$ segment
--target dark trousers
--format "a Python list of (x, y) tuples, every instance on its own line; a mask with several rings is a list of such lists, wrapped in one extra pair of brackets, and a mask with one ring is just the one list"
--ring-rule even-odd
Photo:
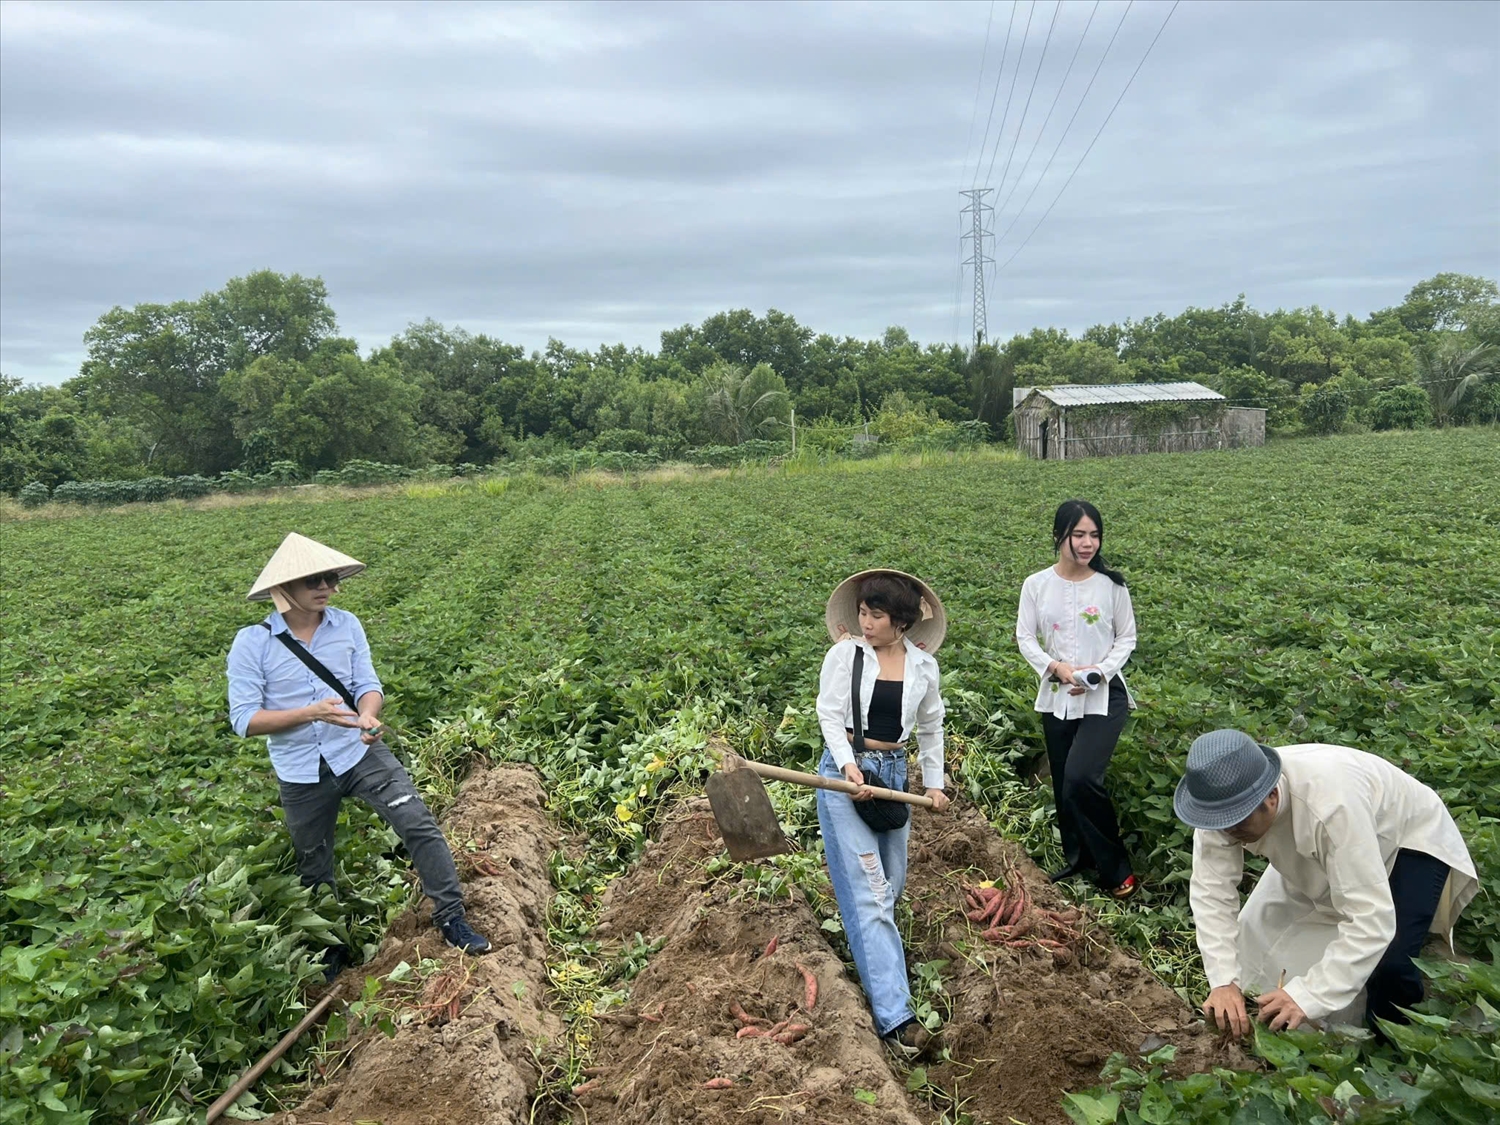
[(1131, 865), (1120, 837), (1114, 805), (1103, 784), (1106, 769), (1129, 713), (1128, 698), (1122, 681), (1116, 676), (1108, 686), (1108, 715), (1089, 715), (1080, 719), (1062, 720), (1043, 712), (1042, 719), (1064, 856), (1069, 865), (1096, 869), (1105, 888), (1118, 887), (1131, 873)]
[(1397, 1008), (1413, 1006), (1423, 998), (1424, 978), (1411, 959), (1419, 957), (1449, 875), (1449, 866), (1427, 853), (1402, 848), (1398, 853), (1389, 880), (1396, 916), (1396, 934), (1366, 984), (1367, 1018), (1373, 1027), (1375, 1017), (1404, 1024), (1408, 1020)]
[(335, 777), (326, 761), (320, 761), (320, 779), (315, 783), (280, 782), (280, 798), (303, 884), (312, 888), (324, 883), (335, 888), (334, 855), (335, 828), (340, 805), (345, 796), (362, 799), (398, 834), (420, 876), (423, 890), (433, 901), (432, 916), (435, 926), (464, 913), (460, 885), (452, 853), (442, 832), (404, 768), (383, 743), (372, 744), (362, 759), (344, 774)]

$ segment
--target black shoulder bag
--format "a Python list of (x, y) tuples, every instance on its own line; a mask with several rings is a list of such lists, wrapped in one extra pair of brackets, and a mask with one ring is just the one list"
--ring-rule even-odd
[(303, 645), (298, 642), (289, 632), (274, 633), (268, 623), (263, 621), (258, 624), (269, 632), (302, 663), (320, 679), (338, 694), (352, 712), (358, 713), (357, 703), (351, 691), (320, 661)]
[[(865, 801), (853, 801), (855, 810), (871, 829), (878, 833), (903, 828), (909, 822), (910, 808), (906, 803), (885, 799), (875, 798)], [(866, 753), (863, 732), (861, 689), (864, 658), (864, 650), (856, 644), (852, 673), (851, 696), (853, 719), (853, 744), (857, 763)], [(866, 771), (861, 767), (866, 785), (882, 788), (892, 788), (875, 769)]]

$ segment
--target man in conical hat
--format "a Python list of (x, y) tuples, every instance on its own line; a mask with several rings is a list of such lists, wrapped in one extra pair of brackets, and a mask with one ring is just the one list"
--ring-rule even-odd
[[(328, 604), (341, 581), (364, 570), (364, 563), (293, 532), (287, 535), (248, 593), (248, 601), (271, 601), (275, 608), (263, 622), (239, 630), (228, 657), (230, 722), (241, 737), (265, 736), (279, 784), (281, 802), (304, 886), (334, 885), (334, 834), (339, 807), (345, 796), (363, 799), (400, 836), (433, 903), (432, 919), (449, 943), (471, 954), (489, 950), (489, 942), (468, 925), (455, 864), (444, 836), (406, 771), (380, 739), (383, 694), (363, 628), (355, 615)], [(324, 957), (330, 980), (348, 956), (341, 947)]]

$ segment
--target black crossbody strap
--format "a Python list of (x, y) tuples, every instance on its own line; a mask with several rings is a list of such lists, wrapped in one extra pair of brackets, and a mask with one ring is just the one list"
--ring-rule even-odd
[(853, 719), (853, 745), (857, 757), (862, 757), (867, 753), (863, 735), (861, 694), (864, 659), (863, 649), (856, 644), (856, 649), (852, 669), (851, 696)]
[(274, 633), (267, 622), (258, 623), (269, 632), (303, 664), (341, 697), (351, 711), (358, 711), (356, 700), (349, 689), (324, 665), (288, 632)]

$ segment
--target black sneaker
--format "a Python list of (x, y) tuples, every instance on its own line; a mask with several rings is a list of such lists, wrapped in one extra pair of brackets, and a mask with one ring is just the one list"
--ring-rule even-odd
[(485, 937), (472, 929), (462, 914), (440, 924), (439, 929), (448, 943), (466, 953), (476, 955), (489, 951), (492, 945)]
[(326, 982), (332, 983), (353, 961), (352, 954), (348, 946), (341, 944), (324, 948), (322, 959), (323, 971)]
[(889, 1050), (899, 1058), (910, 1061), (920, 1058), (930, 1047), (933, 1042), (933, 1036), (917, 1019), (911, 1019), (884, 1037), (883, 1041)]

